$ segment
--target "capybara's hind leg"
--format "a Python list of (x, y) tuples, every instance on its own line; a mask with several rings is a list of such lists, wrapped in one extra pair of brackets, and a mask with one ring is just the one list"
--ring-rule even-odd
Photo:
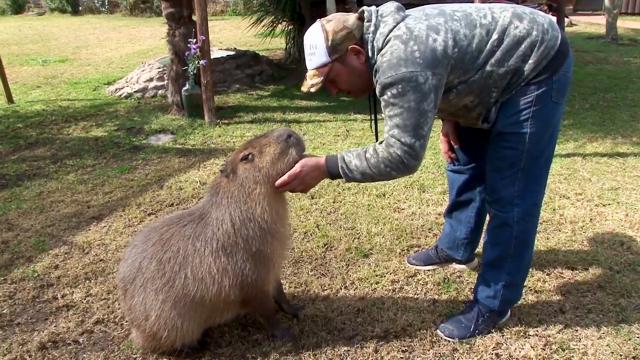
[(273, 294), (273, 298), (280, 310), (298, 320), (300, 313), (302, 306), (290, 303), (283, 289), (282, 283), (280, 279), (278, 279), (275, 285)]
[(247, 299), (247, 307), (249, 311), (257, 315), (264, 323), (268, 331), (270, 336), (278, 340), (286, 340), (288, 341), (293, 340), (293, 336), (291, 332), (287, 327), (283, 326), (277, 318), (278, 309), (276, 304), (269, 293), (265, 291), (263, 294), (254, 294), (251, 299)]
[(170, 348), (162, 346), (161, 342), (145, 333), (139, 330), (134, 328), (131, 333), (130, 339), (136, 347), (145, 351), (156, 352), (165, 351), (170, 349)]
[(156, 332), (145, 332), (138, 329), (133, 329), (130, 338), (136, 346), (146, 351), (161, 353), (180, 351), (184, 350), (188, 351), (192, 348), (197, 347), (201, 332), (198, 332), (191, 328), (185, 329), (185, 331), (179, 331), (175, 327), (161, 336)]

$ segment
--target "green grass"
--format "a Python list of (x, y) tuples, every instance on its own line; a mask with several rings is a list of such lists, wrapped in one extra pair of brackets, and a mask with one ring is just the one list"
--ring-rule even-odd
[[(446, 270), (423, 273), (405, 267), (404, 255), (434, 243), (441, 229), (447, 194), (442, 162), (437, 149), (438, 128), (434, 129), (423, 165), (416, 175), (391, 182), (367, 185), (325, 181), (307, 195), (290, 195), (293, 246), (282, 277), (293, 301), (306, 305), (302, 319), (291, 324), (299, 340), (294, 346), (267, 341), (260, 323), (248, 316), (207, 332), (208, 346), (194, 358), (368, 358), (491, 359), (631, 359), (640, 354), (640, 313), (637, 300), (640, 296), (640, 108), (640, 47), (630, 41), (621, 47), (592, 38), (603, 30), (598, 26), (582, 25), (569, 29), (576, 60), (575, 77), (545, 199), (534, 262), (523, 300), (504, 330), (465, 345), (442, 342), (432, 331), (446, 316), (460, 309), (472, 290), (476, 274)], [(105, 87), (125, 76), (141, 62), (166, 55), (165, 26), (160, 18), (49, 15), (42, 17), (7, 17), (0, 19), (2, 54), (17, 104), (0, 106), (0, 358), (95, 358), (128, 359), (139, 355), (127, 340), (128, 328), (118, 306), (114, 275), (126, 242), (143, 225), (173, 211), (189, 207), (200, 199), (227, 154), (249, 137), (276, 127), (290, 126), (304, 136), (310, 154), (328, 154), (372, 143), (365, 102), (319, 95), (303, 96), (295, 86), (279, 84), (251, 91), (216, 96), (218, 127), (167, 115), (168, 106), (161, 100), (125, 101), (106, 96)], [(237, 17), (210, 19), (211, 36), (217, 46), (254, 49), (264, 53), (282, 48), (281, 40), (263, 41)], [(149, 146), (144, 139), (159, 132), (172, 132), (177, 140), (163, 146)], [(625, 39), (640, 39), (640, 31), (620, 30)]]

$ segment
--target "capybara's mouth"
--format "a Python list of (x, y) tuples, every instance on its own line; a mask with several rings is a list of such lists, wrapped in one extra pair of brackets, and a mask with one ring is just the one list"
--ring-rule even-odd
[(295, 147), (296, 153), (300, 160), (303, 157), (306, 150), (306, 148), (304, 142), (301, 141), (299, 145)]

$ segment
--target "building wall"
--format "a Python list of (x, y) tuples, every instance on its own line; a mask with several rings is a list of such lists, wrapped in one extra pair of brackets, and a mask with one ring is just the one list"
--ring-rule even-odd
[[(603, 0), (575, 0), (574, 11), (584, 11), (599, 12), (603, 11)], [(621, 14), (634, 15), (640, 15), (640, 0), (623, 0), (621, 10)]]

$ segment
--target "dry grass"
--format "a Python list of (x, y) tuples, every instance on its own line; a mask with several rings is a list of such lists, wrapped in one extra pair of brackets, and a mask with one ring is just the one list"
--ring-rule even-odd
[[(433, 332), (438, 323), (461, 306), (473, 290), (474, 274), (449, 271), (416, 272), (402, 265), (405, 254), (434, 242), (440, 230), (447, 196), (442, 164), (433, 137), (422, 169), (413, 176), (392, 182), (366, 185), (325, 182), (308, 195), (290, 195), (294, 245), (284, 275), (285, 287), (295, 301), (306, 305), (302, 320), (291, 324), (299, 340), (292, 345), (269, 342), (257, 321), (248, 316), (207, 332), (207, 349), (184, 358), (288, 358), (563, 359), (639, 359), (640, 353), (640, 127), (637, 117), (640, 112), (640, 47), (614, 46), (589, 38), (598, 27), (580, 26), (569, 30), (577, 59), (575, 80), (543, 210), (533, 268), (522, 301), (504, 330), (464, 345), (442, 342)], [(364, 103), (323, 96), (304, 97), (294, 88), (277, 85), (246, 93), (217, 96), (222, 126), (214, 128), (166, 115), (166, 106), (159, 101), (120, 101), (105, 96), (105, 86), (125, 75), (140, 62), (164, 54), (162, 20), (110, 16), (1, 18), (0, 42), (18, 106), (0, 106), (0, 359), (108, 359), (163, 358), (139, 354), (127, 340), (128, 329), (117, 304), (114, 274), (127, 240), (143, 225), (167, 213), (190, 206), (200, 198), (225, 155), (247, 137), (278, 126), (290, 126), (305, 136), (310, 153), (333, 153), (372, 142)], [(267, 50), (282, 45), (262, 43), (236, 19), (212, 20), (213, 37), (229, 46)], [(175, 132), (178, 141), (162, 147), (146, 146), (143, 139), (161, 130)], [(638, 39), (640, 32), (624, 31), (623, 36)]]

